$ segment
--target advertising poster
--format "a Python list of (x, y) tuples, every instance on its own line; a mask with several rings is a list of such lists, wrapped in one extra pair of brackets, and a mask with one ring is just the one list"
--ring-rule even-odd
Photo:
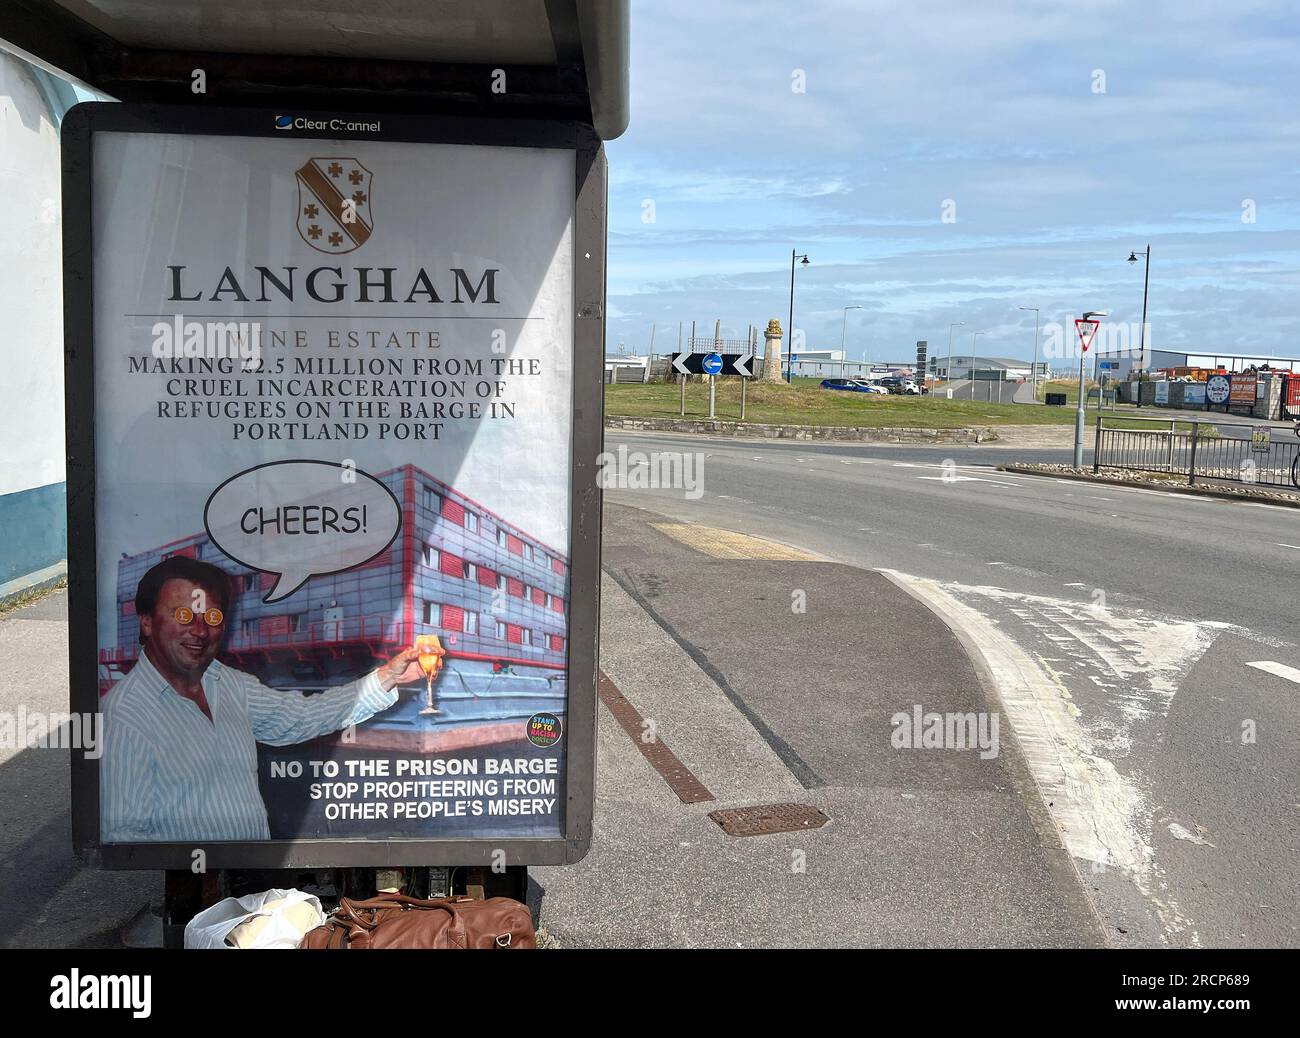
[(1196, 405), (1201, 407), (1207, 403), (1206, 387), (1204, 383), (1187, 383), (1184, 385), (1183, 400), (1184, 406)]
[(1256, 402), (1258, 387), (1258, 377), (1255, 372), (1246, 372), (1231, 374), (1230, 391), (1228, 402), (1230, 410), (1244, 412), (1253, 410)]
[(558, 839), (564, 836), (569, 739), (575, 150), (292, 135), (96, 131), (92, 159), (95, 627), (104, 750), (97, 766), (100, 844), (256, 843), (265, 841)]

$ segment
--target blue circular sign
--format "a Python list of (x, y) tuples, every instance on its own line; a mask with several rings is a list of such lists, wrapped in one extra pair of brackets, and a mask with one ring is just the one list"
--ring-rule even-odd
[(1230, 379), (1225, 375), (1216, 375), (1209, 376), (1206, 383), (1206, 397), (1211, 404), (1221, 404), (1229, 400), (1230, 390)]
[(715, 353), (710, 353), (703, 358), (702, 363), (702, 367), (705, 373), (711, 375), (716, 375), (723, 369), (723, 362), (721, 356)]

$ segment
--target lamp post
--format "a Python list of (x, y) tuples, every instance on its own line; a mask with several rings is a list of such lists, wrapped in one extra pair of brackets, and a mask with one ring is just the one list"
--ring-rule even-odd
[(844, 378), (845, 366), (845, 342), (847, 315), (848, 309), (862, 309), (862, 305), (848, 305), (843, 308), (842, 330), (841, 341), (841, 378)]
[(1024, 311), (1028, 311), (1032, 310), (1036, 315), (1034, 348), (1033, 357), (1033, 363), (1031, 367), (1031, 376), (1032, 392), (1035, 402), (1037, 401), (1037, 364), (1039, 333), (1039, 308), (1022, 306), (1017, 309)]
[[(1083, 468), (1083, 446), (1086, 417), (1085, 365), (1086, 355), (1080, 341), (1080, 353), (1078, 395), (1073, 456), (1073, 464), (1075, 468)], [(1107, 312), (1101, 311), (1087, 311), (1082, 316), (1083, 320), (1088, 321), (1096, 317), (1107, 316)]]
[(801, 259), (804, 266), (809, 265), (809, 259), (807, 254), (799, 255), (796, 250), (792, 249), (790, 285), (789, 324), (787, 332), (787, 355), (789, 359), (787, 371), (787, 383), (792, 383), (793, 353), (793, 343), (794, 331), (793, 320), (795, 277), (795, 265), (797, 259)]
[(948, 362), (945, 372), (945, 381), (952, 381), (951, 371), (952, 361), (952, 341), (953, 329), (958, 326), (964, 326), (964, 322), (956, 322), (949, 325), (949, 339)]
[[(1148, 244), (1144, 253), (1145, 264), (1144, 269), (1144, 295), (1143, 300), (1142, 323), (1140, 331), (1140, 354), (1139, 361), (1145, 368), (1145, 330), (1146, 326), (1149, 279), (1150, 244)], [(1139, 408), (1141, 407), (1141, 381), (1139, 377), (1136, 403)], [(1138, 258), (1135, 251), (1131, 251), (1128, 262), (1136, 263)]]

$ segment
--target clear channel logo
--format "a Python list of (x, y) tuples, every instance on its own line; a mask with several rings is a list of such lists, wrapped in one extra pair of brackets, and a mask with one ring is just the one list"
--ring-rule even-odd
[(382, 129), (381, 120), (363, 120), (339, 118), (314, 119), (301, 116), (277, 115), (273, 118), (276, 131), (307, 130), (378, 134)]

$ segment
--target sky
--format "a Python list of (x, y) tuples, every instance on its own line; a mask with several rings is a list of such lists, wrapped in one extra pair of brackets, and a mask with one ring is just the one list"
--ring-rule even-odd
[(679, 322), (709, 336), (720, 318), (724, 337), (741, 337), (775, 317), (788, 324), (791, 249), (810, 257), (796, 275), (795, 328), (807, 349), (839, 349), (842, 330), (849, 359), (907, 360), (921, 338), (942, 356), (953, 324), (953, 351), (983, 355), (1028, 358), (1034, 349), (1035, 315), (1018, 307), (1040, 308), (1043, 342), (1087, 309), (1138, 332), (1143, 302), (1143, 260), (1126, 260), (1151, 245), (1148, 341), (1154, 348), (1300, 357), (1296, 314), (1300, 291), (1300, 9), (1286, 0), (1076, 2), (1072, 0), (858, 2), (747, 0), (632, 0), (631, 127), (606, 147), (610, 166), (607, 352), (645, 352), (655, 327), (655, 352), (675, 349)]

